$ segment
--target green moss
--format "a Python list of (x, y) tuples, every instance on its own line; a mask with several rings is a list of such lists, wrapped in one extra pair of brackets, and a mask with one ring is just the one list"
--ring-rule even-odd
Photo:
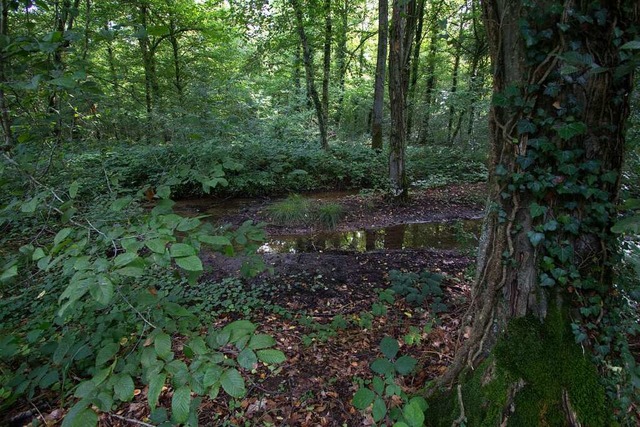
[[(517, 393), (514, 400), (515, 413), (509, 413), (509, 426), (565, 426), (566, 422), (562, 401), (563, 392), (567, 392), (573, 408), (585, 426), (604, 426), (610, 423), (604, 389), (600, 383), (597, 371), (580, 346), (575, 343), (568, 317), (557, 310), (550, 310), (544, 324), (532, 317), (515, 319), (510, 322), (506, 332), (497, 343), (492, 356), (473, 372), (467, 372), (462, 388), (463, 403), (468, 426), (498, 426), (506, 409), (508, 391), (518, 380), (522, 380), (524, 385)], [(450, 425), (460, 414), (457, 392), (450, 391), (430, 399), (428, 413), (428, 425), (439, 426)]]

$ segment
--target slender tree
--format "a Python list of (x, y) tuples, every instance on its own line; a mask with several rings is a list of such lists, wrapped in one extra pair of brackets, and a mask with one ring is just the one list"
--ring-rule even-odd
[[(595, 426), (609, 424), (605, 394), (587, 353), (574, 342), (578, 340), (585, 348), (612, 344), (605, 335), (611, 308), (619, 298), (613, 284), (612, 265), (616, 243), (611, 233), (620, 178), (634, 62), (628, 41), (637, 35), (640, 2), (489, 0), (482, 3), (492, 62), (495, 94), (490, 118), (492, 169), (490, 180), (490, 199), (478, 261), (478, 274), (471, 296), (469, 332), (441, 384), (461, 380), (456, 392), (452, 393), (447, 416), (454, 412), (454, 425), (540, 425), (555, 424)], [(429, 415), (438, 418), (435, 404)]]
[(374, 89), (374, 96), (372, 126), (372, 148), (380, 151), (383, 147), (383, 132), (382, 127), (383, 119), (384, 93), (386, 69), (388, 38), (388, 33), (389, 29), (388, 20), (388, 0), (379, 0), (378, 36), (377, 56)]

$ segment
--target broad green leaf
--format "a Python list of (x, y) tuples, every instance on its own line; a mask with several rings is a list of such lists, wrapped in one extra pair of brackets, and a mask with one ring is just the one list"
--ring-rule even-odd
[(640, 233), (640, 215), (633, 215), (635, 216), (628, 217), (618, 221), (612, 226), (611, 231), (614, 233), (622, 234), (623, 233), (636, 234)]
[(527, 234), (531, 243), (534, 247), (538, 246), (544, 239), (545, 237), (544, 233), (529, 231)]
[(95, 365), (98, 367), (103, 365), (113, 358), (119, 350), (120, 346), (118, 343), (110, 343), (100, 349), (97, 354), (96, 359)]
[(119, 198), (112, 202), (110, 206), (110, 210), (116, 212), (120, 211), (125, 207), (131, 203), (132, 199), (129, 195), (125, 197)]
[(425, 416), (419, 405), (415, 402), (409, 402), (403, 409), (403, 414), (406, 420), (411, 427), (422, 427), (425, 420)]
[(268, 348), (273, 346), (276, 344), (276, 340), (272, 336), (264, 334), (257, 334), (252, 336), (248, 344), (248, 347), (254, 350), (258, 350)]
[(8, 268), (9, 269), (4, 270), (0, 276), (0, 281), (4, 281), (9, 279), (18, 275), (18, 265), (14, 265)]
[(544, 215), (547, 211), (547, 207), (543, 206), (540, 205), (534, 202), (530, 204), (530, 210), (532, 218), (535, 218), (539, 216)]
[(129, 264), (138, 258), (138, 257), (137, 253), (131, 252), (127, 252), (116, 256), (114, 260), (114, 266), (117, 267), (121, 267), (125, 266)]
[(186, 257), (191, 256), (196, 254), (196, 250), (190, 245), (182, 243), (174, 243), (170, 248), (170, 255), (173, 257)]
[(621, 46), (620, 49), (623, 49), (636, 50), (640, 49), (640, 40), (634, 40), (630, 41)]
[(114, 273), (116, 273), (123, 276), (132, 277), (141, 277), (144, 275), (144, 271), (142, 268), (138, 267), (131, 266), (127, 266), (114, 271)]
[(238, 364), (243, 368), (248, 370), (252, 370), (254, 368), (258, 361), (257, 357), (253, 350), (249, 349), (250, 348), (246, 348), (238, 354), (237, 359)]
[(161, 199), (168, 199), (170, 198), (171, 190), (169, 186), (163, 185), (164, 186), (160, 186), (157, 188), (156, 195)]
[(557, 129), (558, 136), (564, 140), (568, 140), (574, 137), (582, 134), (586, 132), (587, 128), (586, 124), (582, 122), (574, 122), (570, 123), (564, 124)]
[(269, 364), (276, 364), (283, 363), (286, 359), (286, 357), (282, 351), (274, 349), (266, 349), (262, 350), (258, 350), (257, 355), (258, 359), (263, 362)]
[(155, 349), (157, 355), (163, 359), (167, 359), (171, 353), (171, 338), (168, 334), (164, 333), (160, 333), (155, 337), (154, 344)]
[(33, 197), (32, 199), (27, 202), (22, 204), (21, 207), (21, 212), (26, 213), (32, 213), (36, 211), (39, 201), (40, 203), (40, 198), (38, 197)]
[[(62, 424), (62, 427), (91, 427), (97, 425), (99, 419), (97, 414), (90, 408), (86, 407), (76, 412), (70, 411), (65, 417)], [(86, 406), (86, 402), (84, 405)]]
[(230, 368), (221, 374), (220, 382), (223, 389), (226, 393), (233, 397), (239, 398), (244, 396), (246, 392), (244, 380), (238, 371), (234, 368)]
[(148, 393), (147, 398), (149, 405), (152, 411), (157, 406), (160, 394), (165, 384), (167, 375), (164, 371), (160, 373), (152, 376), (149, 382)]
[(414, 358), (409, 356), (400, 356), (395, 363), (395, 368), (400, 375), (406, 375), (412, 372), (416, 365), (418, 361)]
[(178, 266), (185, 270), (190, 271), (196, 272), (203, 271), (203, 266), (201, 261), (198, 256), (193, 255), (193, 256), (182, 257), (180, 258), (175, 258), (175, 261)]
[(197, 218), (183, 218), (178, 225), (176, 229), (177, 231), (184, 232), (192, 230), (198, 227), (201, 223), (201, 221)]
[(133, 398), (135, 389), (135, 385), (131, 376), (127, 374), (117, 374), (113, 381), (113, 385), (114, 397), (119, 400), (125, 402), (129, 401)]
[(72, 230), (71, 228), (64, 228), (57, 233), (54, 239), (54, 246), (58, 245), (63, 241), (71, 234)]
[(353, 406), (359, 410), (363, 410), (369, 407), (373, 402), (376, 396), (374, 392), (367, 388), (361, 388), (354, 394), (353, 401)]
[(380, 342), (380, 348), (383, 354), (389, 359), (394, 359), (397, 354), (399, 350), (399, 345), (397, 340), (386, 335)]
[(379, 397), (377, 397), (374, 401), (373, 405), (372, 414), (374, 421), (377, 422), (381, 421), (386, 415), (387, 411), (386, 405), (384, 401), (384, 400)]
[(43, 249), (39, 247), (35, 249), (32, 255), (32, 259), (33, 261), (37, 261), (46, 256), (46, 255)]
[(103, 275), (99, 275), (96, 281), (92, 281), (89, 286), (89, 291), (91, 295), (97, 302), (101, 304), (106, 305), (110, 302), (113, 297), (114, 293), (114, 286), (110, 279)]
[(220, 236), (200, 235), (202, 236), (198, 236), (198, 240), (204, 243), (214, 246), (224, 246), (231, 245), (231, 241), (226, 237), (224, 236)]
[(392, 427), (409, 427), (409, 425), (401, 421), (399, 422), (394, 423)]
[(392, 363), (388, 360), (379, 358), (374, 361), (371, 365), (372, 371), (381, 375), (392, 375), (394, 372), (394, 367)]
[(219, 366), (214, 364), (208, 367), (205, 372), (203, 379), (203, 387), (208, 388), (219, 382), (221, 376), (224, 370)]
[(156, 238), (158, 239), (153, 239), (145, 241), (145, 246), (155, 253), (161, 254), (165, 253), (166, 249), (166, 245), (169, 241), (165, 239)]
[(226, 332), (230, 334), (229, 341), (233, 343), (237, 341), (241, 337), (246, 336), (252, 334), (256, 330), (257, 326), (251, 322), (247, 320), (237, 320), (225, 326), (222, 330), (222, 332)]
[(385, 384), (383, 380), (379, 376), (375, 376), (372, 381), (373, 388), (376, 393), (380, 395), (382, 395), (384, 391), (385, 387)]
[(186, 422), (189, 416), (189, 411), (191, 400), (191, 391), (189, 387), (184, 386), (177, 389), (174, 393), (172, 399), (172, 416), (173, 420), (177, 423), (182, 423)]

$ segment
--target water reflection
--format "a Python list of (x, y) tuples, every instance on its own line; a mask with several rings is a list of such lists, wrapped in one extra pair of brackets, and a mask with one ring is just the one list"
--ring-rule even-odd
[(322, 232), (311, 235), (272, 235), (269, 241), (260, 247), (259, 252), (266, 253), (282, 253), (319, 252), (331, 250), (348, 250), (361, 252), (384, 249), (414, 249), (423, 248), (446, 249), (463, 249), (475, 247), (480, 230), (481, 220), (462, 220), (454, 222), (401, 224), (378, 229), (374, 229), (339, 232)]

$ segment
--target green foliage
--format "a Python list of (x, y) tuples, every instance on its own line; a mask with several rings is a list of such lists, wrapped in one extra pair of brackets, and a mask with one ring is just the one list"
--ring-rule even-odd
[(311, 208), (311, 202), (307, 199), (299, 195), (290, 195), (284, 200), (273, 204), (269, 206), (268, 211), (270, 216), (274, 222), (280, 225), (304, 225), (309, 223), (312, 217)]
[[(397, 383), (397, 377), (411, 374), (415, 368), (417, 362), (414, 358), (404, 355), (397, 357), (400, 349), (398, 341), (386, 335), (380, 342), (380, 350), (384, 357), (374, 360), (371, 365), (371, 370), (376, 374), (371, 381), (365, 381), (368, 387), (360, 387), (354, 395), (352, 402), (354, 407), (362, 411), (370, 410), (374, 421), (379, 424), (385, 420), (397, 423), (393, 425), (405, 425), (419, 427), (424, 426), (425, 415), (428, 405), (424, 398), (408, 396)], [(398, 397), (402, 403), (402, 408), (391, 403)]]
[(323, 203), (316, 207), (315, 211), (318, 221), (326, 228), (331, 229), (335, 229), (340, 220), (344, 215), (344, 209), (341, 204), (335, 203)]
[(398, 270), (392, 270), (388, 272), (391, 285), (391, 289), (395, 294), (405, 298), (407, 302), (415, 306), (421, 306), (425, 302), (427, 298), (431, 298), (430, 310), (434, 315), (447, 310), (446, 305), (442, 302), (443, 292), (441, 288), (443, 277), (442, 275), (425, 271), (420, 273), (402, 272)]

